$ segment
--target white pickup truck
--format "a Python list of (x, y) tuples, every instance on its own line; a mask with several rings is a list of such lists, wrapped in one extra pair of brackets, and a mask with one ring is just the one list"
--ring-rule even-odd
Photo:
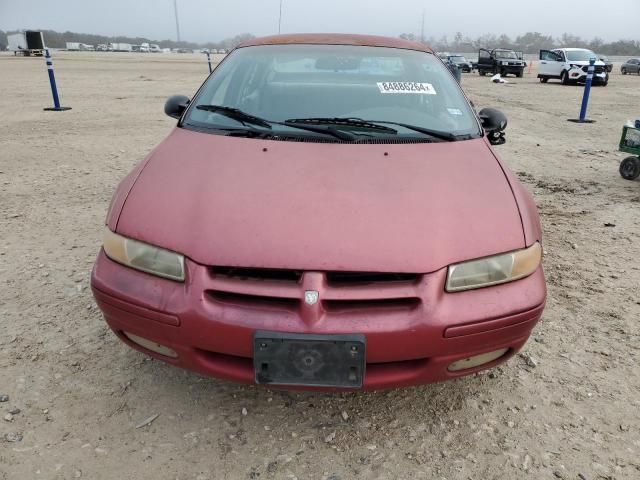
[(541, 83), (545, 83), (550, 79), (559, 79), (563, 85), (574, 83), (584, 83), (587, 78), (589, 63), (591, 57), (596, 59), (594, 71), (593, 83), (605, 86), (608, 84), (609, 77), (604, 62), (600, 61), (595, 53), (587, 49), (573, 48), (563, 48), (552, 50), (541, 50), (538, 72), (538, 77)]

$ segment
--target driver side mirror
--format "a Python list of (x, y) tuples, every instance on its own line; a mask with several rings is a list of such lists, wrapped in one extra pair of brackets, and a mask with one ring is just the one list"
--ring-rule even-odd
[(168, 98), (165, 104), (164, 109), (165, 114), (171, 117), (179, 120), (186, 109), (191, 99), (183, 95), (175, 95)]
[(493, 108), (484, 108), (478, 114), (483, 128), (487, 134), (489, 142), (493, 145), (500, 145), (506, 142), (504, 131), (506, 128), (508, 123), (507, 118), (501, 111)]

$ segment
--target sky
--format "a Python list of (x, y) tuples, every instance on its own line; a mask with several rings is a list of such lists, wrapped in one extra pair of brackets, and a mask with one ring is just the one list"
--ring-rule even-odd
[[(588, 39), (598, 36), (606, 41), (625, 39), (640, 40), (640, 0), (608, 0), (601, 2), (581, 0), (351, 0), (283, 0), (282, 33), (317, 32), (363, 33), (396, 36), (402, 33), (420, 34), (423, 10), (425, 14), (425, 38), (447, 35), (451, 40), (457, 30), (472, 38), (485, 33), (516, 35), (529, 31), (558, 36), (566, 31)], [(156, 40), (176, 39), (173, 0), (0, 0), (0, 30), (33, 29), (48, 29), (107, 35), (141, 36)], [(244, 32), (259, 36), (277, 33), (280, 0), (177, 0), (181, 39), (199, 43), (222, 40)]]

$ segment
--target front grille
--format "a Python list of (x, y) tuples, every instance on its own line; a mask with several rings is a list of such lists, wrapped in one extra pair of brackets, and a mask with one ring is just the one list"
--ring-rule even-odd
[(274, 269), (243, 268), (233, 267), (215, 267), (210, 270), (215, 276), (233, 279), (257, 281), (264, 280), (271, 280), (297, 282), (302, 278), (302, 271), (296, 270)]
[[(594, 69), (594, 73), (597, 74), (601, 74), (605, 72), (605, 67), (603, 66), (595, 66)], [(583, 66), (581, 70), (588, 74), (588, 70), (589, 66)]]
[[(422, 275), (407, 273), (371, 272), (345, 272), (341, 271), (309, 272), (296, 270), (224, 267), (210, 267), (209, 278), (205, 290), (205, 299), (221, 307), (257, 310), (284, 310), (297, 315), (305, 321), (314, 321), (313, 316), (338, 315), (362, 311), (374, 314), (378, 312), (414, 311), (422, 305), (421, 292)], [(305, 303), (305, 292), (310, 290), (318, 291), (318, 301), (310, 304)]]
[(215, 302), (222, 305), (242, 307), (254, 309), (282, 310), (293, 311), (299, 306), (299, 300), (291, 298), (284, 298), (272, 296), (255, 295), (221, 291), (207, 291), (208, 297)]
[(323, 307), (327, 312), (336, 313), (347, 313), (355, 311), (360, 311), (368, 309), (373, 309), (383, 311), (410, 311), (420, 306), (420, 298), (399, 298), (397, 299), (348, 300), (327, 300), (322, 302)]
[(327, 281), (329, 285), (340, 286), (359, 284), (384, 283), (397, 282), (415, 282), (419, 279), (419, 275), (415, 274), (397, 273), (381, 273), (359, 272), (339, 272), (326, 272)]

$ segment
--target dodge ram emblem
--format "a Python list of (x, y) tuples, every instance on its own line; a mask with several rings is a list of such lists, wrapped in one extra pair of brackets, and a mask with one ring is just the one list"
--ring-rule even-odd
[(311, 305), (315, 305), (318, 301), (319, 297), (319, 293), (318, 291), (308, 290), (309, 291), (305, 291), (304, 298), (306, 304)]

